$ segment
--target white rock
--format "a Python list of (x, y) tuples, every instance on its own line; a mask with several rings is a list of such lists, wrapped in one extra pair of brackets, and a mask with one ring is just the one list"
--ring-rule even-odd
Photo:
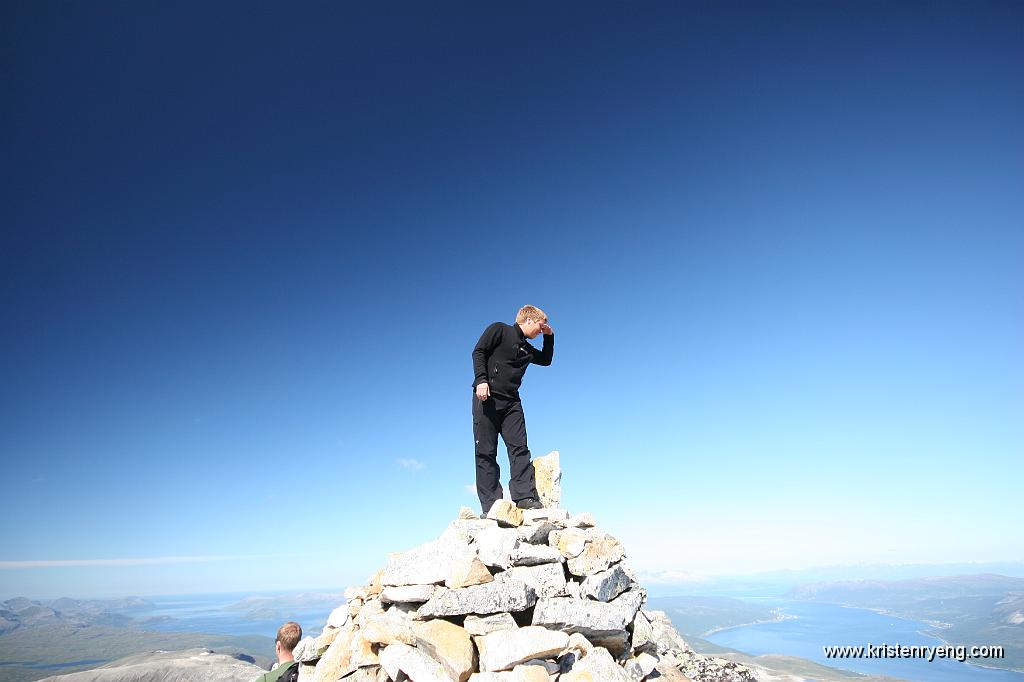
[(658, 657), (646, 652), (642, 652), (632, 658), (623, 665), (624, 670), (634, 682), (640, 682), (650, 675), (659, 661)]
[(369, 642), (378, 644), (389, 645), (397, 642), (410, 645), (414, 645), (416, 641), (411, 619), (399, 609), (393, 608), (368, 620), (361, 630), (363, 635)]
[(480, 668), (482, 672), (508, 670), (531, 659), (553, 657), (564, 648), (568, 642), (568, 634), (541, 627), (529, 626), (513, 630), (502, 630), (474, 638), (479, 652)]
[(592, 534), (580, 529), (567, 529), (563, 530), (554, 530), (549, 533), (548, 540), (549, 545), (558, 549), (566, 559), (570, 559), (579, 556), (585, 549), (588, 541), (594, 539)]
[(389, 560), (381, 579), (384, 586), (419, 585), (443, 582), (450, 570), (453, 563), (467, 554), (472, 554), (474, 550), (450, 534), (407, 551), (390, 555)]
[(385, 587), (381, 595), (381, 601), (385, 603), (420, 603), (428, 601), (434, 594), (439, 587), (435, 585), (432, 584), (428, 585), (415, 585), (393, 586)]
[(344, 598), (348, 601), (359, 599), (365, 600), (368, 596), (366, 588), (362, 587), (348, 586), (343, 593)]
[(590, 512), (584, 512), (570, 518), (565, 522), (565, 526), (567, 527), (590, 528), (596, 526), (593, 516)]
[(461, 506), (458, 513), (458, 519), (464, 519), (468, 520), (479, 519), (480, 517), (467, 506)]
[(589, 541), (581, 553), (575, 557), (568, 559), (567, 565), (571, 573), (578, 576), (588, 576), (607, 569), (624, 558), (625, 554), (623, 547), (616, 539), (609, 537), (599, 540)]
[(346, 604), (333, 609), (326, 622), (327, 627), (341, 628), (348, 622), (349, 616)]
[(540, 509), (523, 510), (523, 524), (533, 524), (545, 521), (554, 522), (565, 522), (569, 517), (568, 511), (560, 508), (544, 508)]
[(318, 650), (315, 643), (316, 639), (311, 636), (306, 636), (300, 640), (293, 650), (293, 659), (302, 663), (318, 660), (321, 654)]
[(472, 542), (481, 531), (490, 528), (499, 526), (496, 521), (489, 519), (458, 519), (451, 522), (439, 539), (446, 540), (456, 540), (464, 544)]
[(519, 543), (517, 533), (514, 528), (503, 528), (493, 527), (481, 531), (476, 537), (474, 545), (481, 561), (488, 566), (504, 569), (511, 565), (511, 555)]
[(441, 664), (419, 649), (400, 643), (394, 643), (385, 648), (379, 653), (380, 664), (393, 681), (399, 678), (399, 672), (404, 673), (415, 682), (452, 682), (452, 678)]
[(589, 654), (576, 661), (570, 672), (562, 674), (559, 678), (559, 682), (593, 682), (597, 681), (604, 682), (632, 682), (631, 678), (615, 661), (608, 651), (600, 647), (595, 647)]

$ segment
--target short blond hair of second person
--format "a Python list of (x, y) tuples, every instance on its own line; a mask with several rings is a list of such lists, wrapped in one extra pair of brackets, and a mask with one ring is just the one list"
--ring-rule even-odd
[(545, 322), (547, 318), (546, 314), (540, 309), (531, 305), (524, 305), (518, 312), (516, 318), (516, 323), (522, 323), (529, 318), (539, 322)]
[(287, 652), (292, 652), (301, 639), (302, 635), (301, 626), (295, 622), (287, 622), (278, 629), (276, 637), (276, 641), (280, 642), (283, 649)]

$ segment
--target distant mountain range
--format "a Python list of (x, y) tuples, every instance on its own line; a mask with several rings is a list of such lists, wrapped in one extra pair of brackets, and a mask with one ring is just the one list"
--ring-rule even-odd
[[(268, 669), (271, 662), (264, 653), (273, 650), (272, 638), (257, 636), (236, 636), (183, 632), (152, 632), (138, 627), (150, 619), (137, 620), (133, 614), (154, 608), (152, 603), (139, 597), (93, 600), (63, 598), (52, 600), (31, 600), (21, 596), (0, 603), (0, 680), (7, 682), (30, 682), (58, 672), (67, 673), (94, 668), (113, 660), (146, 652), (203, 648), (215, 649), (227, 655), (182, 659), (177, 668), (170, 666), (168, 670), (188, 671), (203, 670), (214, 661), (221, 661), (216, 670), (249, 671), (240, 661), (246, 661)], [(105, 673), (103, 679), (117, 679), (119, 668)], [(143, 664), (141, 659), (118, 663), (129, 665)]]
[(134, 618), (124, 612), (152, 608), (152, 603), (138, 597), (128, 597), (116, 599), (92, 600), (81, 600), (64, 597), (52, 600), (35, 601), (22, 597), (17, 597), (0, 602), (0, 635), (9, 633), (23, 627), (35, 627), (54, 624), (124, 626), (130, 624)]

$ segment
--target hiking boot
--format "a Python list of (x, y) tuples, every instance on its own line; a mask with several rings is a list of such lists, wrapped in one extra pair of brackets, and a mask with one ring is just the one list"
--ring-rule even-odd
[(526, 498), (519, 501), (515, 505), (520, 509), (524, 510), (533, 509), (540, 509), (544, 507), (539, 501), (534, 498)]

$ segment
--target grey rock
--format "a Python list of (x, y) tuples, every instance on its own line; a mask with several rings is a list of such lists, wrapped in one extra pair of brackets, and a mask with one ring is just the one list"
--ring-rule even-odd
[(533, 624), (573, 633), (579, 632), (596, 644), (601, 640), (608, 639), (618, 641), (628, 634), (626, 628), (633, 620), (645, 597), (643, 590), (638, 588), (627, 592), (610, 602), (603, 602), (562, 597), (545, 598), (538, 601), (533, 614)]
[(498, 580), (519, 580), (533, 588), (537, 594), (538, 598), (561, 596), (566, 595), (566, 581), (563, 564), (557, 563), (549, 563), (535, 566), (514, 567), (498, 574)]
[(515, 612), (522, 611), (534, 605), (537, 599), (535, 590), (519, 580), (496, 580), (490, 583), (455, 589), (446, 589), (438, 593), (418, 609), (419, 618), (425, 618), (473, 614), (483, 615), (504, 612)]
[(510, 561), (513, 566), (532, 566), (543, 564), (556, 562), (560, 563), (566, 561), (561, 553), (555, 548), (548, 545), (537, 545), (525, 543), (520, 543), (513, 550), (510, 555)]
[(642, 609), (637, 612), (631, 627), (631, 642), (632, 648), (636, 651), (641, 652), (645, 651), (652, 654), (657, 653), (657, 647), (652, 626), (649, 620)]
[(620, 562), (608, 569), (589, 576), (582, 581), (581, 592), (584, 596), (600, 601), (610, 601), (628, 589), (632, 585), (632, 581)]
[(462, 626), (473, 636), (485, 635), (498, 630), (505, 630), (516, 629), (518, 626), (511, 614), (507, 613), (499, 613), (486, 616), (467, 615)]
[[(555, 530), (559, 530), (559, 526), (554, 523), (545, 520), (534, 524), (520, 526), (517, 530), (517, 536), (521, 543), (524, 542), (534, 544), (547, 545), (549, 534)], [(540, 510), (525, 510), (528, 511), (542, 511)]]
[(626, 662), (622, 667), (625, 671), (634, 682), (640, 682), (650, 675), (659, 661), (658, 657), (646, 652), (641, 652)]
[(689, 654), (694, 653), (691, 647), (682, 638), (674, 627), (668, 615), (663, 611), (649, 611), (645, 610), (641, 613), (649, 620), (652, 632), (651, 636), (655, 645), (656, 653), (661, 656), (668, 654), (678, 655), (684, 653)]

